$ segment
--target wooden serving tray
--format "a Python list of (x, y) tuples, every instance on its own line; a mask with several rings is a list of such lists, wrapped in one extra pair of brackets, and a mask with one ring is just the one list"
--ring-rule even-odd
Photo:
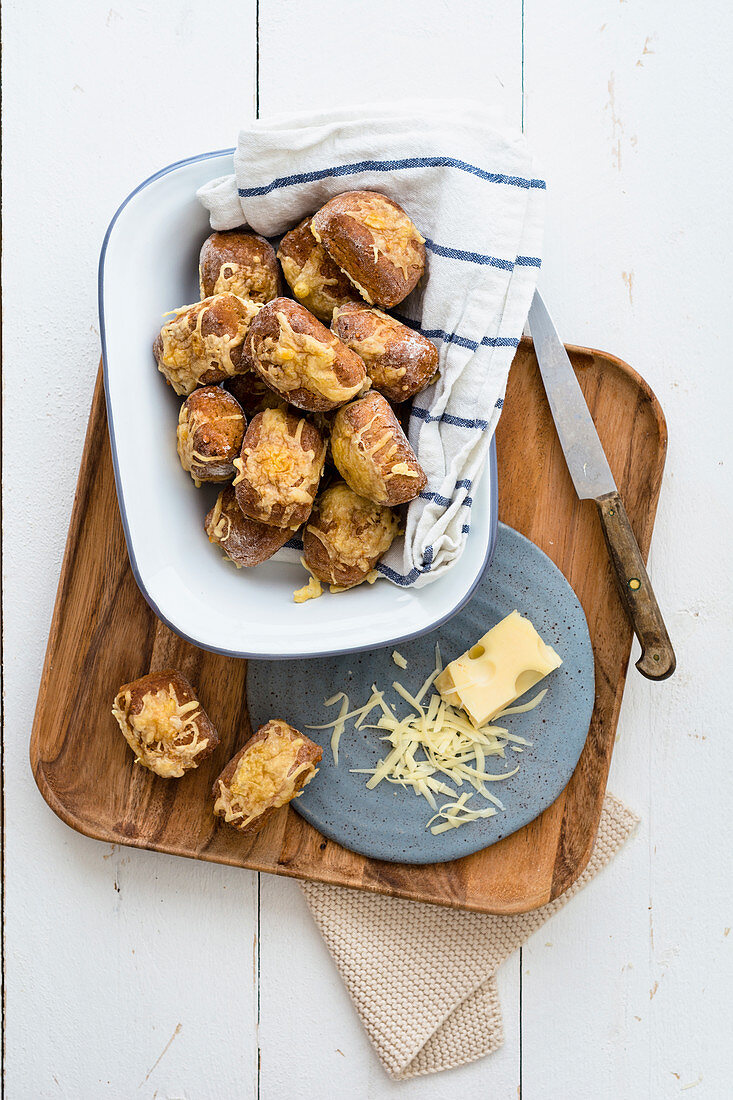
[[(503, 414), (497, 432), (500, 518), (538, 544), (568, 577), (584, 608), (596, 657), (596, 701), (588, 739), (573, 777), (560, 798), (530, 825), (486, 850), (448, 864), (413, 866), (372, 861), (328, 842), (292, 810), (284, 807), (255, 837), (243, 837), (212, 818), (210, 788), (222, 766), (250, 734), (245, 685), (246, 662), (203, 651), (178, 638), (157, 620), (137, 587), (130, 568), (118, 510), (108, 437), (101, 371), (97, 379), (30, 744), (31, 765), (39, 789), (54, 812), (71, 827), (92, 838), (285, 875), (328, 882), (460, 908), (505, 914), (530, 910), (558, 896), (579, 876), (590, 856), (600, 816), (629, 656), (632, 636), (616, 592), (595, 506), (576, 498), (547, 406), (531, 342), (523, 340), (512, 365)], [(642, 378), (614, 356), (570, 346), (570, 356), (589, 405), (644, 557), (648, 552), (666, 452), (666, 427), (660, 405)], [(136, 765), (109, 710), (118, 685), (167, 665), (179, 668), (192, 682), (224, 742), (210, 760), (180, 781), (162, 780)], [(287, 665), (277, 665), (276, 676), (287, 675)]]

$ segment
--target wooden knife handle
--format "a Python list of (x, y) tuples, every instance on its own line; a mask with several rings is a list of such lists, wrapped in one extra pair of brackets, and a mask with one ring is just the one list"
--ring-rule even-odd
[(672, 675), (676, 666), (676, 658), (636, 540), (619, 493), (615, 491), (596, 500), (603, 531), (613, 566), (622, 602), (642, 649), (642, 654), (635, 667), (646, 677), (653, 680), (662, 680)]

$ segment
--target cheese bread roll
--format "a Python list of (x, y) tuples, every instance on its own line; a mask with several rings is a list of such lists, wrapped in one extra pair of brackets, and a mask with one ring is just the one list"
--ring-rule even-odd
[(339, 410), (333, 424), (331, 436), (331, 451), (334, 463), (340, 474), (354, 492), (376, 503), (392, 506), (407, 502), (417, 496), (426, 486), (427, 478), (389, 404), (381, 394), (373, 392)]
[(358, 294), (348, 278), (328, 255), (322, 245), (318, 244), (311, 232), (311, 219), (307, 218), (283, 237), (277, 253), (285, 278), (297, 300), (320, 320), (330, 324), (334, 308), (359, 299)]
[(279, 270), (274, 249), (264, 237), (242, 230), (216, 231), (208, 237), (201, 249), (199, 265), (200, 292), (202, 298), (227, 292), (264, 304), (277, 296), (281, 291)]
[(309, 411), (326, 411), (346, 403), (369, 385), (363, 360), (347, 347), (303, 306), (289, 299), (277, 298), (263, 307), (248, 331), (246, 346), (257, 374), (288, 403)]
[(245, 434), (240, 458), (234, 461), (239, 474), (234, 481), (237, 503), (244, 514), (252, 519), (278, 527), (297, 528), (306, 520), (311, 511), (324, 467), (326, 444), (317, 429), (304, 418), (280, 408), (267, 410), (255, 416)]
[(414, 396), (430, 382), (437, 372), (439, 357), (437, 348), (426, 337), (377, 309), (362, 303), (350, 303), (334, 309), (331, 329), (342, 341), (363, 359), (373, 387), (392, 403), (400, 403)]
[(311, 232), (368, 303), (390, 308), (398, 304), (413, 290), (425, 269), (424, 239), (406, 213), (396, 202), (375, 191), (352, 191), (335, 196), (312, 217)]
[(226, 766), (214, 784), (212, 795), (214, 799), (214, 814), (242, 833), (251, 833), (259, 830), (275, 811), (292, 800), (315, 775), (322, 756), (322, 748), (283, 720), (272, 719), (260, 728)]
[(251, 364), (245, 354), (244, 340), (252, 320), (260, 309), (260, 305), (228, 293), (210, 297), (192, 305), (182, 307), (174, 312), (173, 318), (164, 325), (154, 343), (153, 350), (159, 369), (178, 395), (189, 396), (197, 386), (220, 382), (227, 377), (250, 370)]
[(213, 752), (220, 742), (217, 732), (197, 698), (189, 681), (177, 670), (167, 669), (152, 673), (120, 687), (114, 702), (112, 711), (127, 742), (135, 754), (136, 762), (163, 778), (179, 778), (187, 771), (194, 769)]
[(191, 476), (198, 487), (203, 482), (218, 482), (231, 480), (235, 476), (234, 460), (240, 453), (246, 426), (245, 416), (240, 405), (232, 395), (215, 386), (207, 386), (194, 391), (181, 406), (177, 431), (177, 449), (183, 467)]
[(303, 533), (304, 562), (309, 571), (322, 582), (341, 588), (349, 588), (359, 584), (370, 577), (378, 561), (390, 547), (399, 529), (398, 517), (393, 510), (358, 495), (343, 482), (337, 482), (318, 496)]
[(232, 561), (238, 568), (251, 568), (267, 560), (289, 540), (293, 533), (289, 527), (282, 528), (263, 523), (244, 515), (238, 505), (234, 488), (228, 485), (219, 495), (215, 504), (205, 518), (204, 527), (210, 541), (220, 546), (228, 560)]

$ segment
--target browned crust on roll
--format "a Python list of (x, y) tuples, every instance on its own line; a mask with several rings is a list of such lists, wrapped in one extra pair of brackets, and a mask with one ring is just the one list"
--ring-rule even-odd
[(231, 394), (215, 386), (208, 386), (194, 391), (181, 406), (177, 431), (177, 449), (183, 467), (191, 476), (197, 485), (203, 482), (218, 482), (230, 480), (235, 476), (234, 460), (240, 453), (247, 422), (240, 405)]
[(299, 302), (325, 324), (330, 322), (334, 308), (360, 298), (348, 278), (328, 255), (323, 246), (317, 243), (311, 232), (311, 218), (306, 218), (282, 238), (277, 254), (285, 279)]
[(332, 428), (331, 451), (334, 463), (347, 484), (358, 494), (378, 503), (393, 506), (412, 500), (426, 487), (427, 479), (391, 407), (380, 393), (372, 392), (338, 411)]
[(424, 240), (401, 206), (384, 195), (373, 191), (350, 191), (334, 197), (312, 217), (311, 230), (316, 240), (321, 243), (334, 261), (347, 275), (359, 292), (370, 303), (390, 308), (398, 304), (414, 289), (425, 268)]
[(205, 518), (204, 528), (211, 542), (220, 546), (228, 560), (232, 561), (238, 568), (248, 568), (256, 566), (269, 559), (289, 540), (293, 533), (291, 529), (272, 526), (253, 519), (243, 514), (237, 503), (235, 489), (228, 485), (219, 495), (215, 504)]
[(228, 377), (252, 368), (245, 351), (245, 336), (253, 318), (260, 309), (259, 305), (231, 294), (221, 294), (176, 310), (172, 319), (166, 322), (153, 345), (153, 352), (159, 369), (176, 393), (187, 397), (197, 386), (219, 382)]
[(225, 380), (221, 385), (238, 401), (249, 421), (257, 414), (267, 408), (276, 408), (284, 405), (283, 398), (264, 383), (260, 377), (252, 369), (242, 374), (239, 374)]
[[(322, 758), (322, 748), (299, 731), (280, 720), (271, 720), (257, 730), (226, 766), (213, 785), (214, 814), (242, 833), (256, 832), (280, 808), (288, 804), (316, 774), (318, 764)], [(238, 796), (231, 791), (240, 761), (272, 736), (271, 744), (276, 743), (283, 751), (283, 759), (274, 763), (270, 770), (273, 782), (267, 783), (267, 760), (260, 760), (253, 776), (255, 783)], [(292, 764), (287, 745), (302, 742), (292, 750)], [(284, 764), (283, 775), (279, 775), (278, 763)], [(272, 788), (272, 796), (267, 800), (267, 788)], [(226, 821), (227, 811), (231, 820)]]
[(234, 482), (237, 502), (243, 513), (253, 519), (278, 527), (297, 528), (308, 518), (317, 492), (325, 461), (326, 445), (316, 428), (304, 418), (280, 408), (266, 410), (254, 417), (245, 435), (240, 458), (234, 461), (239, 474)]
[(323, 582), (343, 588), (352, 587), (361, 583), (369, 577), (377, 562), (389, 548), (399, 529), (397, 514), (387, 506), (377, 504), (355, 493), (343, 482), (338, 482), (319, 494), (303, 533), (304, 561), (310, 572)]
[(438, 369), (439, 356), (437, 348), (423, 335), (377, 309), (361, 303), (350, 303), (334, 310), (331, 329), (342, 341), (363, 359), (373, 387), (393, 403), (400, 403), (412, 397), (429, 383)]
[(347, 402), (369, 385), (364, 364), (358, 355), (349, 349), (302, 305), (286, 298), (278, 298), (264, 306), (250, 327), (247, 337), (246, 348), (257, 373), (270, 388), (278, 392), (288, 403), (309, 411), (327, 411)]
[(264, 237), (239, 229), (214, 232), (208, 237), (202, 246), (199, 263), (200, 292), (202, 298), (227, 292), (265, 304), (282, 292), (280, 274), (274, 249)]
[[(184, 675), (175, 669), (164, 669), (147, 675), (120, 687), (114, 700), (113, 713), (126, 740), (135, 753), (137, 761), (163, 778), (178, 778), (187, 771), (195, 768), (214, 752), (219, 743), (218, 733), (200, 703), (193, 687)], [(176, 729), (164, 709), (169, 698), (174, 703), (173, 716), (179, 721)]]

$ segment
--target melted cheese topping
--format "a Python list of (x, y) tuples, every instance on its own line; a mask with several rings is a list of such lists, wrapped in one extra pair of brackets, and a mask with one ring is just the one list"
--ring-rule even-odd
[(277, 338), (265, 337), (258, 350), (258, 366), (271, 380), (276, 389), (289, 393), (294, 390), (303, 389), (319, 394), (329, 402), (342, 403), (354, 396), (361, 390), (364, 380), (363, 376), (354, 386), (346, 386), (340, 382), (334, 368), (337, 338), (331, 335), (328, 344), (308, 334), (295, 332), (285, 314), (279, 311), (276, 315), (279, 323), (279, 334)]
[(228, 823), (236, 822), (238, 828), (244, 828), (269, 808), (280, 808), (296, 795), (295, 784), (299, 777), (308, 772), (302, 787), (316, 774), (316, 767), (309, 761), (297, 765), (296, 760), (303, 741), (302, 737), (290, 738), (284, 723), (272, 722), (267, 737), (246, 750), (238, 762), (235, 772), (228, 786), (220, 778), (218, 782), (219, 792), (213, 811)]
[(331, 438), (331, 446), (334, 463), (355, 492), (374, 501), (384, 503), (389, 499), (388, 481), (397, 476), (420, 478), (420, 471), (415, 470), (403, 460), (392, 462), (400, 449), (400, 442), (392, 426), (384, 422), (383, 413), (378, 410), (369, 421), (359, 428), (355, 428), (348, 415), (337, 414)]
[(392, 465), (391, 469), (388, 476), (402, 476), (412, 478), (419, 478), (420, 476), (419, 472), (414, 470), (405, 462), (401, 461)]
[(287, 416), (282, 408), (263, 410), (259, 438), (255, 447), (245, 446), (240, 457), (232, 463), (239, 472), (233, 483), (234, 487), (245, 480), (259, 493), (258, 510), (262, 516), (269, 517), (277, 504), (285, 508), (282, 526), (287, 526), (288, 517), (294, 514), (298, 506), (313, 502), (326, 454), (326, 443), (323, 444), (320, 455), (302, 445), (301, 439), (305, 421), (299, 420), (294, 436), (289, 433)]
[(315, 242), (304, 265), (299, 265), (292, 257), (278, 254), (285, 278), (292, 289), (295, 296), (303, 305), (318, 317), (330, 319), (333, 309), (349, 300), (349, 294), (335, 293), (331, 288), (339, 286), (340, 280), (338, 275), (329, 276), (325, 273), (332, 264), (323, 247)]
[(179, 414), (179, 421), (177, 429), (177, 450), (183, 469), (191, 475), (197, 488), (201, 486), (201, 481), (196, 477), (193, 471), (195, 463), (195, 435), (199, 424), (195, 416), (190, 418), (188, 410), (184, 403)]
[(310, 575), (308, 584), (294, 591), (293, 596), (294, 602), (298, 604), (306, 602), (311, 599), (319, 598), (323, 593), (323, 589), (320, 581), (316, 576)]
[(385, 478), (378, 463), (373, 460), (375, 453), (387, 442), (387, 437), (372, 448), (367, 448), (364, 439), (367, 432), (373, 427), (376, 417), (374, 417), (360, 429), (356, 429), (346, 415), (338, 415), (331, 437), (331, 448), (334, 463), (343, 477), (348, 477), (348, 484), (359, 494), (372, 500), (385, 502), (388, 498)]
[(231, 533), (232, 522), (230, 517), (223, 510), (224, 493), (222, 490), (218, 495), (209, 524), (207, 526), (207, 532), (210, 542), (215, 543), (226, 543)]
[(424, 243), (424, 239), (405, 212), (394, 207), (376, 192), (367, 197), (355, 195), (350, 199), (350, 206), (341, 212), (358, 222), (368, 230), (372, 238), (373, 259), (376, 265), (380, 254), (401, 271), (406, 280), (409, 276), (410, 268), (417, 266), (421, 262), (415, 246)]
[[(359, 354), (369, 367), (385, 353), (388, 346), (396, 336), (400, 335), (403, 326), (376, 308), (373, 307), (357, 311), (352, 308), (342, 314), (339, 310), (334, 314), (334, 326), (338, 325), (339, 317), (344, 316), (347, 320), (352, 317), (361, 315), (369, 328), (365, 335), (360, 337), (352, 336), (348, 341), (348, 346)], [(401, 374), (406, 373), (402, 367)], [(343, 341), (343, 336), (337, 332)]]
[(321, 542), (335, 568), (356, 567), (364, 574), (364, 580), (377, 559), (388, 550), (398, 531), (399, 523), (396, 514), (387, 508), (378, 506), (354, 493), (347, 485), (338, 484), (329, 488), (320, 496), (318, 506), (318, 524), (308, 523), (307, 530)]
[(261, 305), (244, 299), (239, 300), (245, 308), (244, 315), (237, 320), (236, 331), (232, 334), (217, 335), (213, 333), (203, 334), (202, 327), (205, 316), (211, 310), (213, 298), (208, 298), (203, 302), (175, 309), (173, 319), (165, 324), (161, 331), (162, 349), (158, 366), (177, 394), (187, 396), (198, 386), (203, 376), (213, 370), (230, 376), (238, 372), (231, 358), (232, 350), (242, 344), (252, 319), (262, 309)]
[[(373, 310), (375, 317), (382, 319), (373, 324), (370, 333), (358, 340), (352, 341), (350, 345), (368, 364), (385, 354), (388, 346), (395, 334), (393, 322), (379, 311)], [(404, 375), (404, 367), (400, 373)]]
[(544, 643), (532, 624), (515, 610), (489, 631), (463, 655), (450, 663), (440, 676), (436, 685), (446, 702), (462, 708), (476, 724), (482, 724), (507, 707), (562, 663), (561, 659), (552, 648)]
[[(259, 256), (254, 255), (247, 266), (231, 261), (224, 261), (220, 266), (212, 294), (231, 293), (243, 298), (252, 298), (264, 303), (277, 294), (276, 280), (271, 270), (264, 264)], [(200, 288), (203, 298), (205, 292), (200, 279)]]
[(136, 762), (164, 778), (181, 777), (185, 772), (197, 766), (196, 758), (208, 745), (210, 739), (202, 737), (197, 722), (201, 716), (200, 705), (196, 699), (183, 704), (179, 703), (174, 687), (170, 684), (167, 691), (163, 689), (143, 695), (141, 709), (136, 713), (130, 713), (131, 693), (129, 689), (115, 700), (112, 712), (117, 721), (126, 740), (135, 753)]

